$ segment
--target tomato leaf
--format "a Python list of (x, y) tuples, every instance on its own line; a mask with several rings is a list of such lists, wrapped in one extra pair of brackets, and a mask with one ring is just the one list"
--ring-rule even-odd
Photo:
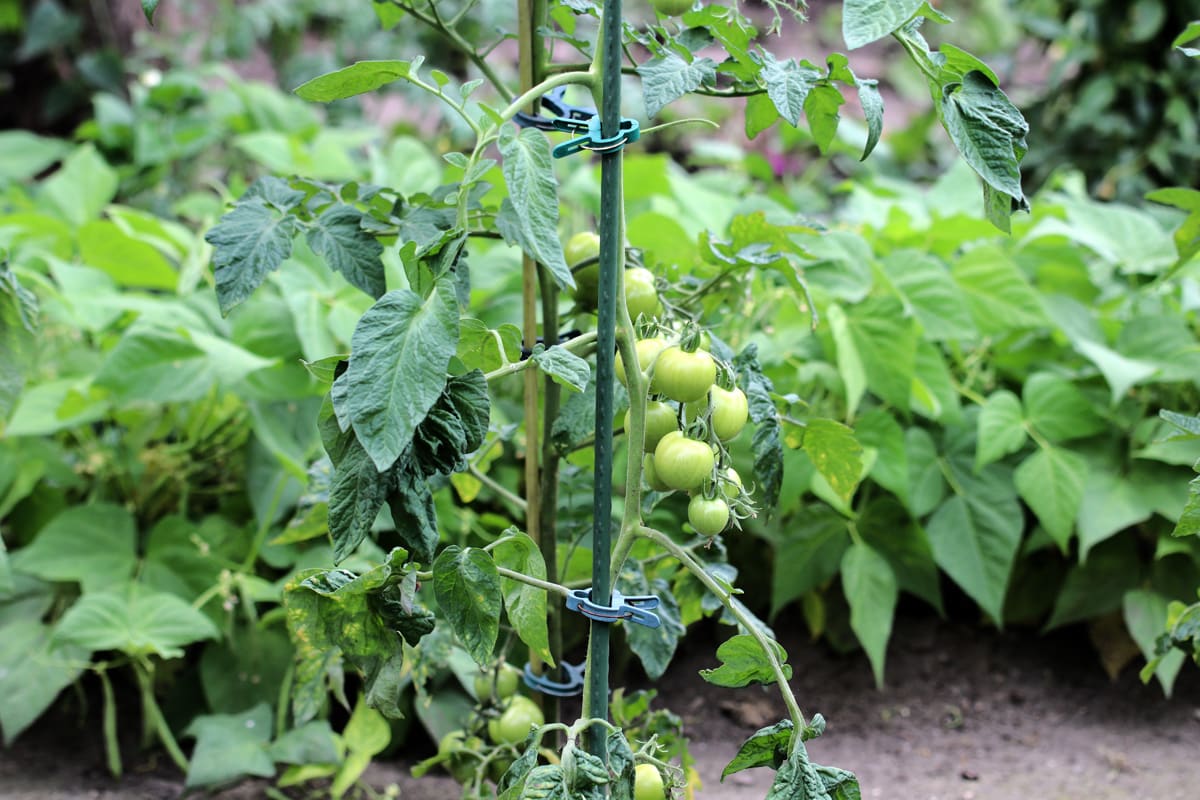
[(763, 52), (764, 61), (761, 77), (766, 86), (768, 96), (780, 116), (794, 127), (798, 126), (801, 114), (805, 111), (806, 101), (811, 91), (816, 87), (823, 76), (820, 70), (808, 65), (802, 66), (793, 59), (778, 61), (769, 53)]
[(761, 728), (743, 742), (734, 758), (726, 765), (721, 774), (721, 782), (729, 775), (751, 768), (767, 766), (777, 769), (787, 759), (788, 746), (794, 726), (791, 720), (784, 720), (768, 727)]
[(739, 377), (739, 384), (748, 399), (749, 416), (755, 426), (751, 446), (754, 457), (754, 473), (759, 489), (762, 506), (768, 517), (778, 502), (783, 475), (783, 449), (779, 416), (771, 396), (774, 387), (771, 382), (763, 373), (757, 357), (757, 345), (750, 344), (732, 360)]
[(213, 247), (213, 267), (218, 300), (222, 313), (227, 315), (233, 307), (245, 300), (292, 252), (293, 240), (300, 229), (299, 220), (288, 212), (305, 198), (302, 192), (290, 189), (281, 178), (267, 177), (256, 182), (204, 237)]
[(458, 310), (450, 277), (443, 277), (427, 299), (409, 290), (395, 290), (383, 295), (359, 320), (352, 337), (352, 351), (347, 370), (333, 385), (344, 385), (343, 411), (355, 430), (359, 441), (380, 471), (388, 469), (411, 443), (417, 427), (439, 398), (446, 383), (446, 369), (457, 348)]
[(591, 369), (588, 362), (558, 344), (547, 349), (537, 345), (531, 357), (540, 370), (560, 385), (578, 392), (585, 391), (591, 379)]
[(416, 583), (405, 565), (408, 554), (401, 548), (395, 548), (385, 563), (359, 576), (341, 569), (300, 571), (285, 587), (283, 601), (290, 636), (296, 647), (297, 668), (294, 712), (299, 725), (313, 718), (321, 706), (312, 699), (324, 697), (323, 685), (328, 671), (340, 658), (358, 670), (365, 678), (368, 702), (389, 717), (403, 716), (398, 705), (403, 685), (401, 669), (403, 661), (399, 630), (412, 642), (432, 629), (432, 615), (416, 603)]
[(639, 65), (636, 70), (643, 82), (642, 88), (647, 117), (653, 119), (666, 105), (691, 92), (703, 84), (714, 82), (716, 75), (716, 64), (712, 59), (705, 57), (688, 61), (674, 51), (668, 51)]
[(304, 100), (326, 103), (373, 91), (394, 81), (410, 79), (422, 61), (418, 59), (411, 62), (392, 60), (361, 61), (354, 64), (309, 80), (297, 87), (293, 92)]
[(935, 98), (944, 127), (966, 161), (993, 190), (1007, 199), (1009, 207), (987, 208), (989, 219), (1001, 229), (1006, 231), (1012, 210), (1028, 210), (1028, 203), (1023, 193), (1019, 165), (1027, 150), (1025, 139), (1029, 129), (1023, 117), (1006, 96), (984, 72), (973, 70), (963, 75), (960, 83), (945, 83)]
[(822, 83), (813, 87), (806, 96), (803, 102), (804, 113), (815, 141), (823, 154), (827, 153), (836, 133), (840, 119), (839, 108), (845, 101), (840, 91), (831, 83)]
[(37, 330), (39, 306), (36, 296), (22, 285), (14, 272), (9, 269), (6, 262), (0, 260), (0, 432), (3, 422), (11, 412), (24, 385), (24, 373), (31, 364), (33, 355), (33, 335)]
[[(775, 673), (768, 658), (754, 637), (749, 634), (738, 634), (725, 641), (718, 647), (716, 656), (723, 663), (717, 668), (700, 670), (699, 674), (707, 682), (727, 688), (739, 688), (754, 683), (772, 683), (775, 679)], [(790, 680), (792, 672), (791, 667), (785, 663), (787, 655), (782, 646), (777, 642), (769, 640), (777, 658), (781, 662), (784, 676)]]
[(843, 37), (849, 49), (856, 49), (884, 37), (903, 26), (918, 10), (925, 0), (846, 0), (843, 5), (842, 20)]
[[(500, 577), (500, 584), (509, 621), (522, 641), (552, 667), (555, 663), (549, 648), (549, 638), (547, 622), (547, 591), (507, 577)], [(539, 580), (546, 580), (545, 563), (537, 544), (525, 533), (511, 530), (512, 537), (495, 547), (492, 552), (497, 565)]]
[(559, 214), (557, 187), (549, 141), (542, 132), (534, 128), (517, 129), (514, 125), (505, 125), (501, 128), (498, 145), (502, 156), (502, 170), (509, 193), (505, 203), (515, 217), (515, 224), (502, 225), (501, 230), (509, 243), (516, 244), (550, 272), (560, 288), (573, 288), (576, 284), (566, 263), (557, 229)]
[(639, 564), (627, 565), (618, 578), (617, 586), (625, 596), (652, 595), (659, 597), (660, 603), (656, 611), (661, 623), (657, 628), (631, 624), (625, 626), (626, 639), (630, 647), (638, 657), (650, 680), (657, 680), (664, 674), (674, 655), (679, 642), (686, 632), (681, 620), (679, 605), (668, 582), (659, 577), (649, 582)]
[(809, 760), (806, 749), (802, 743), (798, 743), (782, 764), (765, 800), (861, 800), (861, 792), (856, 777), (848, 771), (812, 764)]
[(500, 581), (496, 566), (490, 554), (478, 548), (462, 548), (452, 544), (438, 556), (433, 565), (433, 584), (438, 603), (455, 633), (475, 661), (482, 666), (491, 662), (498, 634), (502, 599)]
[(362, 228), (364, 214), (352, 206), (339, 203), (330, 206), (315, 219), (307, 233), (307, 242), (314, 252), (322, 257), (330, 268), (341, 273), (352, 284), (377, 300), (386, 290), (386, 281), (381, 256), (383, 248), (376, 238)]

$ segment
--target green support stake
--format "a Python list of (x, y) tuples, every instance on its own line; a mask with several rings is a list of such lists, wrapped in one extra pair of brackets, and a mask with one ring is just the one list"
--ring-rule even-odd
[[(600, 274), (598, 292), (597, 388), (595, 414), (595, 430), (599, 432), (612, 430), (616, 308), (619, 265), (623, 248), (621, 224), (622, 150), (617, 148), (603, 153), (601, 159)], [(608, 605), (611, 601), (610, 565), (612, 508), (612, 437), (600, 434), (596, 437), (595, 456), (592, 601)], [(605, 0), (603, 9), (602, 98), (598, 108), (603, 137), (616, 137), (621, 130), (621, 0)], [(610, 623), (593, 621), (590, 627), (589, 656), (584, 708), (591, 717), (608, 719)], [(590, 751), (607, 762), (605, 736), (597, 730), (588, 740)]]

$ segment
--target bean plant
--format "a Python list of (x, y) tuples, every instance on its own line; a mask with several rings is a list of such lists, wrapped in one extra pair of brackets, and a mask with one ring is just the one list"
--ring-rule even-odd
[[(349, 348), (306, 365), (327, 390), (318, 423), (326, 456), (310, 467), (307, 531), (330, 535), (339, 563), (373, 540), (388, 551), (384, 562), (358, 573), (333, 565), (301, 571), (285, 586), (284, 607), (297, 658), (291, 690), (296, 725), (318, 717), (329, 693), (342, 694), (345, 666), (361, 674), (364, 704), (394, 718), (409, 684), (424, 701), (431, 668), (444, 665), (473, 678), (477, 706), (463, 711), (426, 768), (442, 764), (463, 782), (465, 796), (652, 798), (688, 786), (689, 773), (667, 761), (654, 730), (611, 724), (606, 701), (586, 693), (579, 721), (559, 721), (552, 701), (541, 707), (516, 695), (502, 631), (511, 630), (528, 649), (527, 681), (536, 686), (579, 674), (564, 664), (563, 606), (593, 605), (593, 619), (611, 604), (587, 594), (586, 561), (601, 565), (593, 587), (615, 587), (626, 602), (609, 609), (652, 678), (662, 676), (689, 621), (714, 612), (736, 629), (701, 676), (719, 688), (773, 683), (785, 708), (782, 720), (750, 736), (723, 774), (763, 766), (777, 770), (770, 799), (858, 798), (854, 774), (811, 763), (804, 744), (825, 729), (821, 716), (806, 717), (790, 685), (791, 669), (773, 631), (740, 600), (721, 546), (748, 518), (770, 516), (782, 482), (781, 416), (793, 406), (762, 373), (753, 345), (734, 351), (699, 311), (722, 292), (722, 280), (689, 279), (688, 266), (626, 247), (619, 150), (587, 124), (597, 115), (616, 119), (621, 81), (640, 88), (642, 120), (620, 119), (627, 148), (664, 134), (685, 137), (714, 123), (676, 116), (686, 96), (725, 99), (744, 106), (746, 136), (805, 120), (815, 147), (825, 151), (836, 142), (845, 89), (854, 90), (865, 121), (862, 158), (873, 151), (883, 130), (883, 102), (876, 81), (858, 75), (842, 53), (818, 62), (775, 56), (773, 35), (803, 18), (800, 4), (769, 0), (758, 22), (737, 4), (664, 2), (622, 10), (619, 0), (518, 0), (515, 32), (466, 25), (490, 10), (475, 0), (390, 0), (371, 3), (384, 27), (419, 25), (433, 30), (469, 71), (456, 76), (415, 55), (406, 60), (359, 62), (301, 84), (297, 96), (327, 104), (400, 82), (424, 94), (464, 142), (443, 152), (453, 180), (408, 191), (364, 183), (335, 184), (305, 176), (263, 177), (248, 188), (210, 233), (216, 292), (223, 314), (243, 303), (290, 255), (306, 251), (374, 301), (354, 326)], [(951, 21), (922, 0), (846, 1), (842, 29), (849, 50), (891, 36), (926, 78), (938, 118), (981, 182), (986, 217), (1005, 230), (1013, 212), (1027, 207), (1018, 172), (1028, 128), (985, 63), (950, 43), (931, 49), (920, 27)], [(795, 248), (752, 226), (700, 244), (730, 269), (762, 268), (812, 308)], [(498, 240), (522, 253), (522, 290), (510, 320), (486, 323), (471, 290)], [(566, 231), (558, 176), (604, 150), (599, 237), (585, 224)], [(842, 478), (853, 437), (840, 422), (795, 420), (804, 431), (806, 452), (834, 485)], [(512, 527), (450, 535), (456, 519), (483, 490), (514, 511)], [(595, 471), (591, 537), (562, 535), (582, 509), (558, 494)], [(687, 526), (663, 530), (654, 511), (675, 492), (687, 493)], [(596, 639), (608, 622), (593, 624), (584, 673), (605, 686), (608, 656)], [(730, 451), (738, 440), (750, 447), (754, 474), (738, 475)], [(520, 477), (492, 466), (505, 451), (520, 454)], [(616, 494), (611, 550), (589, 553), (589, 542), (605, 541)], [(509, 40), (517, 42), (517, 64), (499, 64)], [(621, 426), (612, 424), (613, 400), (626, 412)], [(613, 493), (612, 464), (625, 470)]]

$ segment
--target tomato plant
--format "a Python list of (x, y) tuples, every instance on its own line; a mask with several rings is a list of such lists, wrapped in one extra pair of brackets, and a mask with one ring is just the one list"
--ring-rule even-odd
[[(625, 639), (652, 678), (661, 677), (689, 623), (717, 610), (738, 629), (703, 676), (716, 686), (776, 685), (788, 718), (752, 737), (728, 769), (777, 768), (773, 797), (794, 798), (858, 791), (852, 774), (809, 764), (804, 744), (821, 726), (801, 714), (775, 634), (736, 597), (719, 555), (701, 555), (682, 527), (660, 530), (646, 523), (659, 498), (642, 497), (642, 483), (696, 492), (696, 530), (709, 537), (756, 512), (731, 466), (730, 444), (751, 417), (754, 505), (769, 513), (780, 496), (792, 400), (776, 392), (757, 356), (771, 341), (705, 330), (730, 280), (758, 281), (799, 305), (810, 300), (792, 235), (755, 218), (730, 228), (730, 242), (700, 226), (683, 237), (687, 258), (633, 246), (647, 231), (626, 226), (621, 152), (589, 130), (583, 146), (601, 151), (600, 244), (587, 236), (566, 253), (559, 237), (562, 176), (586, 185), (592, 170), (585, 153), (556, 164), (548, 132), (582, 134), (578, 118), (540, 119), (540, 100), (563, 109), (564, 89), (588, 97), (602, 117), (619, 118), (622, 74), (640, 82), (647, 122), (685, 95), (746, 98), (747, 131), (807, 123), (818, 149), (834, 146), (843, 89), (853, 90), (866, 116), (865, 158), (882, 130), (882, 101), (874, 80), (858, 77), (839, 53), (816, 64), (772, 56), (767, 39), (739, 9), (714, 3), (665, 10), (682, 18), (624, 25), (619, 2), (519, 2), (519, 85), (512, 85), (480, 31), (467, 26), (476, 4), (400, 0), (371, 4), (385, 26), (410, 21), (438, 34), (466, 71), (426, 66), (423, 59), (364, 61), (307, 81), (296, 92), (305, 101), (330, 103), (399, 82), (438, 101), (448, 133), (430, 167), (379, 176), (329, 165), (330, 143), (284, 137), (288, 178), (230, 179), (231, 207), (201, 242), (177, 243), (178, 232), (112, 208), (98, 221), (119, 179), (86, 147), (62, 168), (102, 201), (53, 183), (39, 197), (84, 231), (65, 234), (66, 248), (86, 247), (114, 280), (183, 297), (126, 331), (123, 309), (150, 305), (115, 301), (80, 311), (56, 305), (104, 343), (120, 339), (100, 374), (54, 384), (54, 414), (37, 412), (50, 389), (14, 410), (17, 432), (60, 426), (66, 409), (82, 431), (111, 412), (113, 428), (140, 420), (111, 400), (196, 403), (198, 418), (144, 421), (156, 457), (145, 461), (169, 485), (174, 466), (199, 468), (173, 449), (176, 428), (224, 454), (222, 432), (252, 417), (260, 462), (251, 461), (255, 525), (246, 550), (234, 550), (196, 569), (207, 582), (195, 605), (144, 583), (143, 574), (177, 588), (171, 557), (186, 525), (158, 530), (167, 507), (195, 513), (185, 496), (139, 506), (149, 519), (135, 520), (116, 502), (102, 508), (123, 554), (117, 569), (62, 568), (47, 553), (79, 539), (80, 518), (43, 528), (20, 543), (17, 573), (81, 586), (54, 633), (39, 621), (15, 640), (55, 656), (59, 683), (86, 660), (102, 682), (110, 665), (91, 654), (119, 650), (139, 681), (149, 718), (177, 762), (185, 761), (155, 704), (151, 654), (165, 660), (222, 633), (200, 610), (221, 597), (229, 626), (286, 625), (296, 651), (290, 707), (275, 712), (328, 744), (327, 703), (344, 698), (347, 671), (361, 677), (361, 698), (323, 771), (342, 792), (392, 735), (385, 720), (413, 708), (429, 729), (456, 728), (438, 752), (471, 793), (527, 796), (619, 785), (624, 796), (653, 770), (656, 792), (683, 784), (683, 767), (659, 762), (652, 735), (636, 752), (625, 731), (606, 722), (605, 701), (586, 697), (580, 722), (549, 721), (512, 690), (510, 670), (474, 687), (478, 669), (495, 670), (503, 628), (524, 645), (532, 670), (553, 677), (565, 656), (558, 609), (590, 567), (628, 597), (661, 594), (661, 629), (649, 636), (625, 610)], [(1024, 202), (1017, 167), (1025, 148), (1023, 123), (985, 65), (954, 47), (932, 52), (918, 30), (924, 20), (947, 21), (928, 5), (890, 2), (885, 15), (847, 1), (843, 20), (848, 48), (893, 35), (927, 78), (940, 119), (982, 180), (988, 217), (1002, 227)], [(196, 719), (195, 785), (229, 778), (202, 758), (231, 730), (269, 733), (271, 706), (260, 703)], [(175, 612), (166, 639), (99, 637), (87, 620), (115, 607), (130, 614), (148, 606)], [(806, 420), (805, 447), (840, 487), (847, 443), (816, 418)], [(24, 348), (30, 305), (14, 275), (4, 270), (5, 357)], [(104, 286), (55, 264), (46, 278), (40, 252), (23, 263), (22, 279)], [(256, 323), (291, 317), (287, 346), (262, 356)], [(582, 541), (580, 517), (617, 537), (612, 547), (558, 549), (559, 541)], [(625, 448), (622, 517), (610, 526), (612, 483), (613, 447)], [(194, 299), (208, 245), (219, 315)], [(578, 311), (591, 312), (586, 260), (596, 257), (597, 322), (560, 302), (575, 286)], [(481, 701), (429, 697), (451, 675)], [(226, 414), (222, 391), (232, 385), (249, 392), (256, 402)], [(624, 440), (611, 440), (613, 400), (629, 404)], [(684, 582), (702, 586), (712, 603), (672, 596)], [(0, 403), (6, 419), (19, 392), (6, 373)], [(770, 2), (769, 34), (797, 4)], [(286, 567), (257, 576), (253, 568), (264, 551)], [(211, 673), (239, 658), (227, 637)], [(329, 551), (271, 550), (329, 538)], [(282, 610), (260, 621), (255, 604), (282, 599)], [(594, 505), (559, 494), (595, 485)], [(544, 759), (542, 741), (563, 734), (559, 756)], [(297, 405), (277, 394), (285, 381), (306, 399)], [(100, 572), (119, 581), (118, 591), (92, 583)], [(636, 128), (619, 124), (649, 140), (666, 126)], [(608, 669), (605, 656), (593, 656), (590, 677)], [(137, 269), (105, 255), (134, 252)], [(480, 300), (481, 284), (508, 302)], [(302, 131), (322, 127), (300, 112)], [(290, 508), (296, 519), (272, 536)], [(711, 396), (699, 414), (685, 406)], [(578, 54), (551, 64), (550, 52)]]

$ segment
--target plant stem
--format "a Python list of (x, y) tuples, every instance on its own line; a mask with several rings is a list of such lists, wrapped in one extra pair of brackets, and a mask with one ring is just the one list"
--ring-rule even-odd
[(188, 759), (183, 753), (169, 727), (154, 696), (153, 681), (153, 667), (136, 660), (133, 665), (141, 691), (144, 715), (172, 760), (180, 770), (186, 773), (188, 768)]
[(123, 771), (117, 732), (117, 712), (114, 692), (106, 669), (96, 669), (102, 687), (103, 709), (103, 733), (107, 765), (110, 772), (114, 777), (120, 778)]
[(514, 571), (502, 567), (498, 567), (498, 573), (503, 577), (509, 578), (546, 591), (555, 593), (565, 598), (570, 597), (570, 590), (560, 584), (542, 580)]
[[(400, 0), (391, 0), (394, 4), (399, 6), (420, 21), (441, 33), (458, 50), (469, 59), (494, 88), (506, 101), (512, 99), (512, 93), (505, 83), (473, 46), (462, 37), (455, 27), (459, 19), (458, 15), (448, 24), (443, 21), (437, 13), (427, 14)], [(432, 10), (436, 0), (430, 0), (429, 5)]]
[(497, 495), (517, 508), (524, 514), (527, 510), (528, 505), (526, 500), (516, 495), (501, 484), (482, 471), (475, 464), (469, 464), (468, 469), (469, 474)]
[[(488, 382), (523, 371), (534, 365), (532, 358), (508, 364), (486, 373), (484, 377)], [(581, 335), (559, 346), (569, 351), (574, 352), (597, 340), (597, 333), (593, 331)]]
[(545, 94), (551, 90), (560, 86), (575, 84), (590, 86), (594, 85), (594, 77), (591, 72), (583, 71), (554, 74), (532, 87), (514, 100), (499, 115), (505, 121), (511, 120), (518, 113)]
[(638, 534), (655, 542), (667, 550), (713, 594), (761, 647), (772, 669), (778, 687), (793, 724), (791, 739), (793, 745), (798, 742), (806, 723), (773, 645), (773, 641), (763, 634), (756, 624), (734, 603), (730, 595), (692, 556), (686, 549), (658, 530), (643, 526), (638, 529)]

